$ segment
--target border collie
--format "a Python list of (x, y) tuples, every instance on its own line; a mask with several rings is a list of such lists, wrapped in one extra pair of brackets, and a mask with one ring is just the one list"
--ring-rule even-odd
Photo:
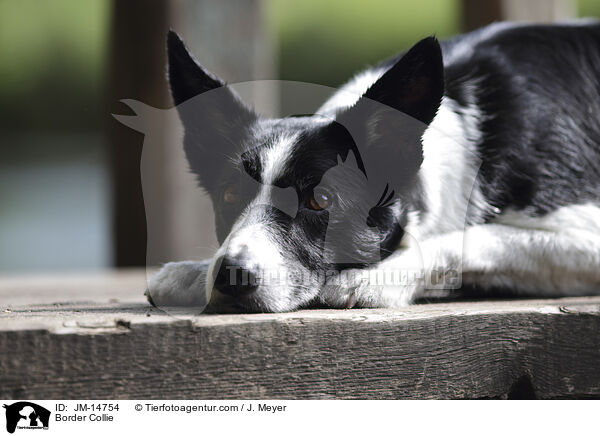
[[(190, 167), (213, 201), (220, 247), (212, 261), (168, 263), (150, 280), (147, 296), (156, 305), (205, 306), (215, 311), (288, 311), (311, 306), (342, 307), (405, 307), (440, 282), (470, 287), (484, 295), (504, 289), (520, 295), (550, 297), (598, 294), (600, 286), (600, 24), (590, 20), (551, 25), (499, 23), (442, 42), (429, 36), (407, 51), (357, 75), (328, 100), (316, 114), (268, 120), (247, 107), (220, 79), (203, 69), (174, 32), (168, 34), (168, 70), (172, 95), (185, 129), (184, 144)], [(193, 97), (218, 90), (220, 97), (209, 108), (191, 104)], [(275, 270), (279, 280), (265, 279)], [(398, 272), (413, 272), (399, 279)]]

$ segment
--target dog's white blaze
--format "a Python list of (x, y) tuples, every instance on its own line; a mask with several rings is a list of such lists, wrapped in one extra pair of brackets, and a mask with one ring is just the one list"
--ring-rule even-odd
[(263, 164), (262, 180), (264, 186), (271, 185), (283, 171), (290, 156), (293, 145), (297, 139), (297, 134), (291, 134), (289, 135), (283, 135), (276, 140), (275, 143), (266, 149), (262, 164)]
[(257, 195), (235, 224), (230, 234), (227, 252), (233, 255), (237, 254), (242, 247), (249, 247), (250, 262), (263, 268), (274, 268), (283, 265), (282, 256), (276, 240), (271, 233), (268, 220), (262, 206), (270, 203), (272, 184), (282, 173), (291, 154), (292, 147), (297, 138), (296, 134), (280, 136), (275, 143), (266, 149), (263, 161), (262, 184)]
[[(263, 170), (261, 175), (262, 183), (256, 196), (234, 224), (228, 236), (216, 253), (214, 260), (224, 255), (235, 256), (245, 250), (249, 266), (268, 274), (276, 274), (284, 269), (285, 264), (280, 247), (270, 227), (270, 223), (263, 206), (270, 203), (272, 184), (284, 170), (287, 160), (291, 154), (291, 150), (296, 139), (296, 133), (279, 137), (273, 144), (266, 148), (262, 162)], [(215, 273), (215, 261), (209, 271), (209, 279), (206, 286), (212, 290)]]

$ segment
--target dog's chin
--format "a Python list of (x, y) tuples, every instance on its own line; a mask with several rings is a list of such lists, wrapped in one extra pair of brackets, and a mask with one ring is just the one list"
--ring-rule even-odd
[(251, 296), (231, 297), (223, 294), (216, 290), (212, 290), (210, 301), (203, 313), (216, 314), (251, 313), (279, 312), (276, 310), (263, 303), (261, 300), (256, 297)]
[(205, 314), (232, 314), (253, 313), (257, 313), (257, 311), (249, 309), (233, 301), (228, 301), (220, 300), (217, 302), (212, 302), (207, 305), (203, 312)]
[(271, 299), (267, 302), (259, 296), (263, 293), (259, 291), (251, 295), (239, 297), (230, 297), (221, 293), (217, 290), (213, 290), (209, 303), (203, 313), (212, 314), (256, 313), (267, 313), (288, 312), (311, 307), (311, 303), (314, 299), (308, 302), (296, 302), (286, 299), (283, 301), (278, 301)]

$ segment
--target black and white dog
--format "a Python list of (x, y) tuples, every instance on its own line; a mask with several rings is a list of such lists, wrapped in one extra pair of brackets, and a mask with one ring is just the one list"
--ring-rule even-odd
[[(169, 76), (173, 98), (185, 128), (185, 148), (190, 165), (214, 203), (220, 248), (211, 262), (167, 263), (149, 284), (148, 294), (157, 305), (201, 305), (210, 294), (210, 307), (218, 311), (289, 311), (317, 304), (332, 307), (401, 307), (409, 304), (426, 290), (431, 278), (459, 274), (463, 284), (482, 291), (510, 289), (522, 295), (567, 296), (599, 293), (600, 289), (600, 25), (592, 20), (552, 25), (498, 23), (444, 42), (428, 37), (399, 56), (357, 75), (311, 116), (265, 120), (248, 108), (217, 78), (203, 69), (192, 57), (179, 37), (171, 31), (168, 38)], [(183, 110), (192, 97), (221, 88), (221, 102), (210, 109)], [(373, 279), (397, 271), (419, 271), (416, 279), (395, 283)], [(301, 280), (264, 281), (265, 271), (300, 273)], [(283, 193), (292, 195), (293, 211), (287, 213), (275, 205)]]

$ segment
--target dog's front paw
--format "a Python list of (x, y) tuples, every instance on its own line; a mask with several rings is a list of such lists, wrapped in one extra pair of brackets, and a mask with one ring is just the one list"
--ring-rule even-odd
[(206, 279), (210, 261), (197, 262), (189, 261), (184, 262), (174, 262), (165, 264), (161, 270), (150, 280), (145, 294), (151, 304), (158, 307), (165, 306), (205, 307), (207, 303), (206, 288)]
[(336, 308), (349, 308), (360, 307), (365, 308), (388, 307), (405, 307), (423, 290), (423, 280), (399, 280), (399, 278), (405, 276), (399, 272), (395, 275), (393, 272), (375, 269), (352, 269), (343, 271), (337, 275), (330, 278), (320, 292), (321, 299), (326, 305)]
[(361, 307), (358, 297), (363, 293), (364, 282), (363, 277), (368, 272), (356, 269), (352, 269), (343, 271), (329, 279), (325, 284), (321, 290), (320, 295), (322, 302), (328, 306), (335, 308), (346, 308)]

